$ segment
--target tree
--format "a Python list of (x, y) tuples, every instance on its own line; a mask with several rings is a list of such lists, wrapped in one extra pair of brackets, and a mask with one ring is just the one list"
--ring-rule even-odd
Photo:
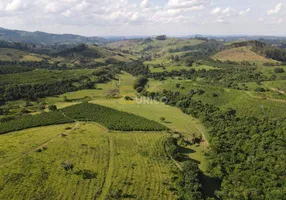
[(56, 111), (57, 110), (57, 106), (55, 105), (49, 105), (48, 108), (50, 111)]
[(167, 36), (165, 35), (160, 35), (156, 37), (156, 40), (166, 40), (167, 38)]
[(284, 73), (285, 72), (283, 68), (275, 68), (274, 71), (276, 73)]
[(165, 117), (162, 117), (159, 119), (163, 122), (166, 120)]
[(148, 79), (145, 77), (141, 75), (139, 76), (138, 77), (135, 81), (134, 84), (134, 89), (139, 88), (137, 87), (141, 87), (144, 88), (147, 83), (148, 83)]

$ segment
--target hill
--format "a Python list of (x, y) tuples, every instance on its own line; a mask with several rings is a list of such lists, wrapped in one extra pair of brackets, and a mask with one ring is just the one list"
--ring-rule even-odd
[(103, 46), (80, 44), (82, 45), (74, 46), (76, 47), (66, 49), (55, 54), (53, 56), (63, 58), (67, 61), (65, 62), (69, 61), (76, 64), (87, 64), (85, 63), (93, 64), (97, 64), (101, 65), (106, 64), (114, 64), (122, 62), (127, 62), (138, 59), (136, 57), (129, 54), (122, 53), (118, 51), (114, 50), (112, 50)]
[(0, 28), (0, 40), (2, 40), (10, 42), (18, 42), (23, 43), (44, 45), (63, 44), (69, 44), (90, 43), (98, 43), (102, 44), (107, 42), (108, 41), (103, 38), (97, 37), (86, 37), (77, 35), (69, 34), (53, 34), (42, 32), (32, 32), (17, 30), (10, 30), (2, 28)]
[(213, 58), (216, 59), (224, 61), (228, 60), (235, 61), (240, 61), (259, 62), (272, 62), (272, 60), (270, 59), (268, 59), (255, 53), (249, 49), (252, 47), (237, 47), (239, 48), (234, 48), (222, 51), (214, 55)]

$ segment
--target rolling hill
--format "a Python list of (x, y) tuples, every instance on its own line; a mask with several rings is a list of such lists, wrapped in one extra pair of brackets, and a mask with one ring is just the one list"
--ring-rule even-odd
[(100, 44), (108, 42), (104, 38), (96, 37), (86, 37), (77, 35), (69, 34), (53, 34), (42, 32), (32, 32), (17, 30), (10, 30), (2, 28), (0, 28), (0, 40), (2, 40), (10, 42), (19, 42), (23, 43), (45, 45), (62, 44), (66, 44), (93, 43), (98, 43)]
[(216, 59), (224, 61), (228, 60), (235, 61), (240, 61), (259, 62), (272, 62), (272, 60), (270, 59), (268, 59), (255, 53), (249, 49), (252, 47), (237, 47), (239, 48), (234, 48), (222, 51), (213, 56), (214, 59)]

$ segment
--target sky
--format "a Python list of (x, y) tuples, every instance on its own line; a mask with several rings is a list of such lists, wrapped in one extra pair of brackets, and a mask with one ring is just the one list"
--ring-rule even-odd
[(88, 36), (113, 36), (158, 35), (162, 34), (179, 36), (199, 34), (206, 35), (269, 35), (286, 36), (286, 0), (0, 0), (0, 27), (12, 29), (31, 31), (40, 31), (54, 33), (70, 33)]

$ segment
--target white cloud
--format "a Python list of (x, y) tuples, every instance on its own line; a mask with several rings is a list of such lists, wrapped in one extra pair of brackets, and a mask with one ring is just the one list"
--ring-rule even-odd
[(211, 11), (211, 14), (219, 14), (227, 16), (231, 16), (235, 11), (235, 9), (228, 7), (224, 9), (223, 9), (219, 7), (215, 8)]
[(148, 8), (149, 6), (149, 0), (144, 0), (140, 3), (140, 7), (143, 8)]
[(21, 0), (13, 0), (12, 2), (8, 3), (6, 7), (6, 11), (16, 11), (20, 10), (24, 8), (24, 6)]
[(132, 21), (137, 21), (139, 18), (139, 13), (137, 12), (135, 13), (133, 13), (130, 19)]
[(74, 7), (73, 10), (77, 11), (81, 11), (85, 10), (91, 6), (90, 3), (85, 2), (87, 1), (82, 1), (82, 2)]
[(218, 8), (214, 8), (211, 12), (211, 14), (219, 14), (221, 12), (221, 8), (217, 7)]
[(281, 18), (279, 19), (278, 20), (273, 23), (275, 24), (281, 24), (283, 21), (283, 19)]
[(55, 13), (59, 11), (60, 10), (59, 6), (55, 3), (51, 2), (52, 3), (48, 3), (45, 7), (45, 12), (50, 13)]
[(256, 20), (259, 22), (265, 22), (265, 19), (261, 17)]
[(68, 17), (71, 15), (71, 11), (70, 10), (66, 10), (66, 11), (61, 13), (63, 16)]
[(247, 8), (247, 9), (239, 12), (239, 15), (242, 15), (240, 16), (245, 15), (249, 13), (251, 9), (249, 8)]
[(220, 16), (219, 16), (216, 21), (216, 22), (221, 23), (225, 23), (226, 21)]
[(273, 9), (268, 10), (267, 14), (270, 15), (276, 14), (280, 12), (281, 9), (283, 4), (282, 3), (278, 3), (280, 4), (277, 4), (275, 8)]
[(206, 5), (211, 3), (211, 0), (169, 0), (167, 6), (168, 8), (177, 9), (183, 9), (181, 8), (185, 9), (195, 7), (199, 7), (203, 5)]

